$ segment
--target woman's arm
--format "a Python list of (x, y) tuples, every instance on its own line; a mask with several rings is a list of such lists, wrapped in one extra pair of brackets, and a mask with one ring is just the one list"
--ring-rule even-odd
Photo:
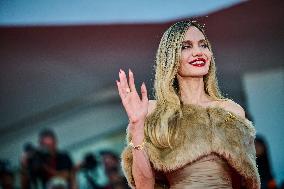
[[(142, 84), (141, 89), (142, 99), (137, 93), (134, 81), (134, 77), (133, 73), (129, 69), (129, 82), (127, 81), (127, 77), (124, 71), (120, 69), (119, 77), (120, 81), (116, 81), (117, 83), (118, 90), (122, 103), (127, 114), (129, 119), (128, 131), (128, 135), (131, 135), (132, 142), (134, 146), (142, 144), (144, 140), (144, 125), (146, 117), (149, 113), (149, 109), (152, 109), (152, 103), (148, 100), (146, 87), (144, 83)], [(129, 184), (137, 189), (154, 189), (155, 179), (148, 157), (144, 149), (137, 149), (128, 147), (122, 152), (122, 161), (123, 165)]]
[[(142, 149), (143, 150), (138, 150), (132, 149), (133, 161), (132, 169), (133, 175), (137, 189), (143, 188), (147, 189), (145, 188), (153, 189), (155, 184), (155, 178), (147, 153)], [(142, 143), (144, 139), (144, 129), (142, 131), (136, 130), (132, 132), (132, 141), (135, 146), (136, 146)], [(155, 108), (155, 103), (154, 99), (149, 101), (148, 110), (148, 114), (147, 116), (152, 113)], [(144, 128), (144, 122), (145, 121), (141, 122), (136, 124), (138, 125), (130, 125), (130, 127), (143, 128)]]
[[(155, 180), (154, 174), (152, 170), (148, 156), (144, 149), (139, 150), (135, 149), (132, 149), (133, 162), (132, 167), (132, 171), (135, 183), (136, 189), (152, 189), (154, 188)], [(142, 143), (144, 139), (144, 131), (136, 131), (138, 132), (132, 133), (132, 141), (135, 146), (136, 146)], [(139, 124), (144, 125), (144, 121), (140, 123), (136, 123)]]

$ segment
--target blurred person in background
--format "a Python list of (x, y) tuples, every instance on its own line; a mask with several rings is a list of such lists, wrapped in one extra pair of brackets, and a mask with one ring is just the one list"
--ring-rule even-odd
[(280, 189), (284, 189), (284, 181), (282, 181), (280, 185)]
[(9, 161), (4, 160), (0, 160), (0, 188), (3, 189), (14, 189), (15, 187), (14, 188), (14, 183), (15, 179), (14, 174), (11, 168)]
[(267, 144), (262, 136), (257, 135), (255, 141), (256, 155), (257, 157), (256, 162), (258, 166), (260, 176), (261, 180), (261, 189), (277, 189), (277, 186), (274, 178), (272, 172), (270, 164), (268, 147)]
[(55, 177), (51, 179), (47, 184), (47, 189), (68, 189), (68, 187), (67, 183), (64, 179)]
[(108, 179), (108, 185), (104, 188), (107, 189), (129, 189), (126, 178), (123, 175), (120, 165), (120, 160), (118, 156), (114, 153), (110, 151), (106, 150), (105, 151), (101, 151), (100, 154), (101, 155), (104, 167), (105, 173)]
[(38, 141), (39, 145), (38, 149), (31, 144), (26, 144), (24, 147), (24, 152), (21, 161), (21, 169), (22, 167), (21, 176), (21, 185), (22, 189), (29, 189), (40, 188), (47, 189), (47, 183), (53, 178), (60, 178), (66, 181), (68, 189), (76, 189), (76, 181), (73, 168), (73, 163), (69, 155), (65, 152), (58, 150), (57, 145), (57, 138), (54, 132), (49, 129), (45, 129), (40, 132)]
[(102, 176), (99, 171), (99, 164), (96, 157), (92, 152), (85, 154), (85, 155), (82, 162), (78, 163), (78, 165), (76, 165), (76, 172), (78, 177), (80, 189), (104, 189), (104, 187), (105, 183), (101, 184), (100, 182), (102, 178)]

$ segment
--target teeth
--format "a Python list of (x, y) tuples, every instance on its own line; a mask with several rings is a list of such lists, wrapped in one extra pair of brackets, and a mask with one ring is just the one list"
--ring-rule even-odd
[(199, 64), (204, 64), (204, 62), (202, 61), (196, 61), (192, 63), (190, 63), (194, 65)]

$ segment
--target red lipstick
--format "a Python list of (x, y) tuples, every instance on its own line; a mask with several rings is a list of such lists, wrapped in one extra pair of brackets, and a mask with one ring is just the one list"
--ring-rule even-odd
[(193, 66), (199, 67), (203, 67), (205, 65), (206, 61), (204, 58), (198, 58), (196, 59), (195, 59), (189, 62), (189, 64), (191, 64)]

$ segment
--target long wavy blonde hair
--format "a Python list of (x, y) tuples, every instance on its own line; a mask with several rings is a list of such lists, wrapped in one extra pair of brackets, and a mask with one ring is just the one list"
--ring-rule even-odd
[[(146, 127), (148, 135), (153, 143), (158, 147), (164, 148), (171, 147), (171, 138), (174, 128), (170, 128), (169, 121), (178, 116), (182, 116), (180, 95), (179, 94), (179, 88), (176, 75), (180, 64), (182, 44), (186, 32), (190, 26), (194, 26), (200, 30), (203, 34), (212, 53), (212, 49), (208, 39), (205, 34), (203, 26), (196, 21), (187, 20), (185, 21), (179, 21), (168, 28), (162, 36), (156, 55), (155, 66), (156, 73), (155, 74), (154, 88), (156, 103), (156, 108), (152, 114), (150, 126)], [(217, 83), (215, 62), (213, 55), (211, 61), (209, 68), (208, 74), (203, 76), (205, 93), (217, 100), (221, 100), (228, 99), (222, 96)]]

